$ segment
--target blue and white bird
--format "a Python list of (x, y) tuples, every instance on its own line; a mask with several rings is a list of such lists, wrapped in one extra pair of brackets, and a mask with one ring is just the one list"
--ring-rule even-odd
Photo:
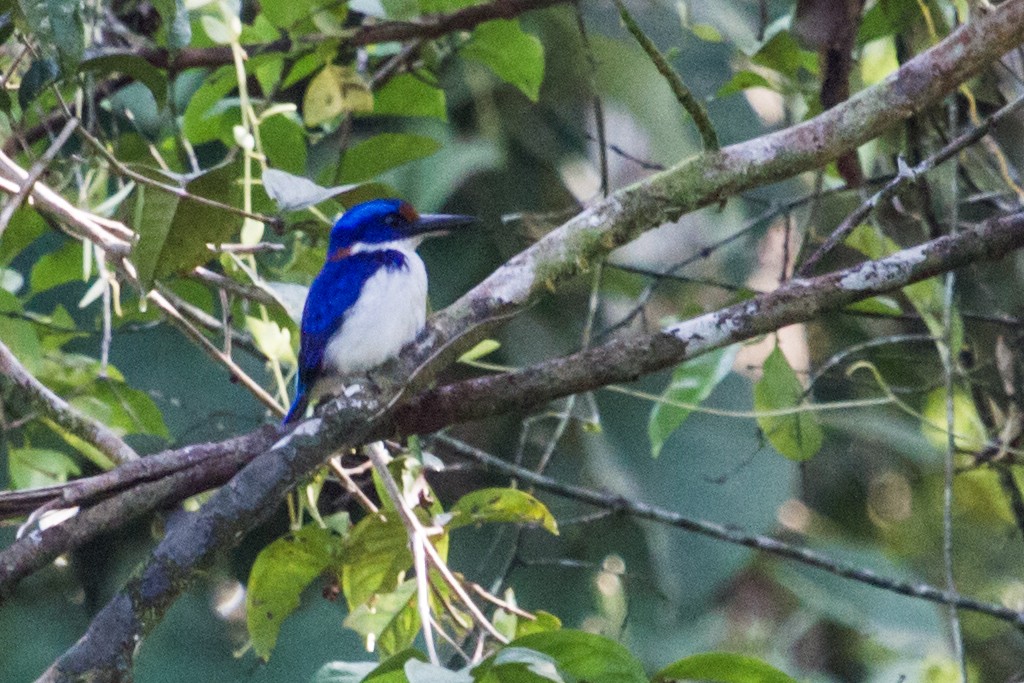
[(424, 238), (475, 222), (473, 217), (441, 214), (419, 215), (409, 203), (394, 199), (377, 199), (357, 205), (344, 213), (331, 230), (325, 265), (311, 285), (303, 310), (295, 398), (284, 420), (285, 425), (304, 416), (308, 405), (323, 396), (338, 392), (346, 378), (363, 373), (393, 357), (419, 334), (425, 323), (427, 299), (427, 276), (424, 264), (415, 251)]

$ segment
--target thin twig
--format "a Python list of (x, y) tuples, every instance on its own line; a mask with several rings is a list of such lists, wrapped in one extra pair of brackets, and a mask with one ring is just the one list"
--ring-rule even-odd
[(161, 291), (162, 287), (158, 284), (158, 289), (152, 291), (147, 295), (167, 316), (169, 321), (173, 324), (187, 336), (202, 347), (211, 358), (225, 366), (234, 378), (241, 382), (255, 397), (275, 414), (282, 417), (285, 413), (285, 409), (261, 386), (228, 356), (219, 349), (198, 329), (174, 307)]
[(78, 119), (71, 118), (66, 123), (59, 135), (47, 149), (40, 159), (33, 164), (17, 193), (8, 199), (0, 213), (0, 236), (2, 236), (15, 212), (30, 194), (36, 182), (46, 170), (57, 154), (71, 136), (78, 124)]
[(706, 109), (693, 95), (678, 73), (669, 63), (657, 47), (638, 25), (630, 14), (621, 0), (615, 0), (622, 22), (646, 53), (662, 76), (664, 77), (680, 105), (689, 113), (700, 133), (705, 151), (717, 151), (720, 147), (718, 138)]
[(499, 471), (559, 496), (663, 524), (799, 562), (838, 576), (874, 586), (894, 593), (980, 613), (1024, 627), (1024, 614), (1003, 606), (984, 602), (923, 583), (913, 583), (882, 576), (869, 569), (854, 566), (805, 547), (798, 546), (766, 536), (748, 533), (733, 525), (727, 525), (691, 518), (675, 512), (610, 493), (561, 482), (514, 465), (470, 445), (448, 436), (439, 436), (438, 439), (452, 447), (457, 453), (493, 470)]
[(912, 168), (901, 168), (897, 176), (862, 204), (852, 213), (848, 215), (826, 240), (798, 269), (797, 276), (804, 277), (811, 275), (822, 258), (838, 246), (873, 210), (890, 197), (908, 180), (914, 180), (949, 159), (968, 146), (983, 138), (992, 128), (1024, 106), (1024, 95), (999, 109), (977, 126), (955, 138), (935, 153), (928, 157)]

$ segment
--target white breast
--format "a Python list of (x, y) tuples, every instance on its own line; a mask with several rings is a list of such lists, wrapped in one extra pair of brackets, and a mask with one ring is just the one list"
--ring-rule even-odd
[(423, 328), (426, 314), (427, 278), (423, 262), (410, 245), (392, 243), (384, 246), (403, 252), (406, 262), (406, 267), (391, 270), (382, 268), (367, 280), (356, 303), (352, 307), (339, 330), (329, 341), (324, 355), (324, 370), (343, 376), (364, 372), (397, 355), (404, 345), (412, 341)]

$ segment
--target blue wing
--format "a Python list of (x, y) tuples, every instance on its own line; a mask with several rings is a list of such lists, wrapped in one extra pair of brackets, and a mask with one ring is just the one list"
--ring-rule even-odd
[(347, 314), (358, 299), (364, 284), (381, 268), (392, 268), (404, 264), (404, 258), (400, 252), (388, 250), (356, 253), (337, 261), (328, 261), (311, 286), (306, 300), (301, 323), (301, 336), (295, 399), (283, 423), (288, 423), (304, 414), (309, 398), (309, 392), (322, 373), (322, 365), (325, 351), (331, 338), (343, 325)]

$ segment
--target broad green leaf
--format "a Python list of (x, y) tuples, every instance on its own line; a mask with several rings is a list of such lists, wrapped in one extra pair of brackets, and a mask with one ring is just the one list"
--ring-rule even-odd
[(691, 413), (692, 409), (664, 402), (671, 401), (682, 404), (699, 405), (711, 394), (714, 389), (729, 373), (739, 347), (733, 346), (713, 351), (688, 361), (677, 367), (673, 374), (671, 382), (661, 396), (662, 402), (656, 403), (649, 417), (648, 430), (653, 456), (658, 457), (666, 440), (675, 432)]
[(23, 206), (16, 210), (0, 240), (0, 263), (7, 264), (40, 236), (47, 231), (46, 225), (38, 212), (31, 208)]
[(680, 680), (698, 680), (719, 683), (797, 683), (794, 679), (759, 659), (739, 654), (722, 652), (710, 652), (687, 657), (665, 667), (651, 679), (656, 683)]
[(397, 514), (391, 514), (385, 522), (376, 515), (369, 515), (358, 522), (348, 537), (340, 568), (343, 593), (351, 611), (371, 600), (375, 595), (389, 593), (398, 588), (400, 576), (410, 569), (413, 561), (409, 548), (407, 533)]
[(343, 113), (365, 113), (373, 110), (373, 96), (366, 81), (351, 67), (341, 66), (329, 64), (309, 82), (303, 100), (303, 113), (305, 124), (309, 127), (315, 127), (330, 120)]
[(353, 607), (342, 624), (358, 633), (366, 640), (368, 647), (380, 650), (386, 657), (409, 647), (414, 641), (420, 626), (419, 616), (414, 604), (417, 587), (415, 580), (411, 579), (398, 585), (393, 591), (375, 594), (372, 601)]
[(733, 75), (733, 77), (718, 90), (715, 97), (722, 98), (750, 88), (758, 87), (762, 87), (770, 89), (775, 89), (773, 85), (765, 78), (759, 74), (749, 71), (740, 71)]
[(818, 72), (817, 54), (802, 49), (789, 31), (780, 31), (765, 43), (751, 59), (754, 63), (774, 70), (794, 79), (798, 77), (801, 69), (813, 74)]
[(447, 114), (445, 92), (439, 86), (428, 83), (426, 79), (431, 77), (424, 73), (403, 73), (391, 79), (375, 94), (373, 113), (379, 115), (412, 116), (433, 117), (447, 122)]
[[(988, 441), (987, 431), (972, 397), (966, 390), (958, 388), (953, 392), (953, 426), (955, 445), (957, 449), (966, 452), (979, 452)], [(921, 430), (924, 437), (938, 450), (945, 452), (948, 446), (947, 394), (943, 387), (932, 391), (927, 395), (922, 411), (922, 420)]]
[(756, 419), (765, 436), (776, 450), (791, 460), (802, 461), (813, 457), (821, 447), (823, 439), (822, 431), (815, 414), (810, 411), (797, 409), (802, 405), (803, 388), (796, 374), (777, 345), (763, 364), (763, 375), (754, 388), (754, 407), (757, 412), (763, 412), (794, 409), (791, 413), (784, 415), (761, 415)]
[[(155, 188), (139, 185), (136, 191), (134, 211), (134, 226), (140, 236), (133, 250), (133, 257), (143, 288), (149, 288), (154, 280), (174, 273), (187, 271), (210, 260), (213, 255), (207, 247), (208, 243), (216, 244), (228, 241), (238, 234), (242, 224), (242, 216), (184, 198), (180, 199), (176, 196)], [(232, 164), (206, 173), (188, 182), (185, 188), (189, 194), (204, 197), (232, 206), (241, 204), (241, 189), (237, 181), (237, 166)]]
[(288, 29), (301, 20), (309, 16), (313, 9), (318, 3), (308, 0), (261, 0), (259, 7), (263, 15), (275, 26), (281, 29)]
[(562, 627), (562, 621), (556, 616), (542, 610), (538, 610), (533, 613), (536, 618), (532, 620), (521, 618), (518, 621), (516, 629), (516, 637), (519, 638), (536, 633), (542, 633), (560, 630)]
[(264, 660), (268, 659), (277, 639), (283, 620), (299, 606), (301, 594), (310, 583), (335, 563), (341, 552), (343, 541), (337, 534), (314, 525), (309, 525), (273, 542), (261, 551), (253, 564), (248, 581), (246, 600), (247, 624), (256, 654)]
[(486, 488), (471, 492), (461, 497), (449, 511), (446, 526), (450, 529), (454, 529), (472, 524), (495, 523), (523, 523), (539, 525), (553, 534), (558, 534), (557, 523), (546, 506), (530, 494), (517, 489), (505, 488)]
[[(938, 278), (933, 278), (905, 286), (902, 290), (922, 319), (929, 331), (934, 337), (941, 338), (945, 337), (945, 329), (943, 308), (945, 295), (942, 283)], [(872, 259), (880, 259), (900, 250), (900, 246), (873, 226), (860, 224), (846, 239), (845, 244)], [(952, 355), (957, 355), (963, 347), (964, 331), (962, 318), (958, 310), (954, 307), (951, 319)]]
[(82, 244), (76, 240), (67, 240), (56, 250), (43, 255), (33, 266), (30, 277), (30, 286), (33, 293), (37, 294), (67, 283), (75, 281), (82, 282), (83, 269)]
[(305, 132), (299, 122), (294, 119), (289, 115), (282, 114), (269, 117), (260, 123), (260, 130), (263, 149), (270, 163), (276, 168), (289, 173), (301, 176), (306, 170), (307, 149)]
[(400, 133), (381, 133), (353, 146), (345, 152), (341, 162), (340, 179), (347, 183), (356, 183), (374, 178), (384, 172), (412, 161), (427, 157), (441, 149), (441, 144), (429, 137), (414, 134)]
[(0, 288), (0, 340), (26, 367), (29, 371), (35, 373), (42, 359), (42, 349), (38, 335), (33, 324), (24, 318), (24, 312), (20, 303), (16, 297), (6, 290)]
[(38, 448), (9, 448), (7, 454), (9, 473), (11, 484), (14, 489), (28, 489), (64, 483), (72, 476), (78, 476), (81, 472), (79, 466), (68, 456), (58, 451)]
[(501, 79), (517, 87), (531, 100), (535, 102), (539, 99), (539, 94), (544, 74), (544, 49), (539, 39), (523, 31), (518, 20), (514, 19), (508, 20), (500, 19), (482, 23), (474, 29), (471, 39), (461, 50), (463, 56), (486, 65)]
[(71, 404), (105, 424), (119, 434), (135, 433), (145, 433), (168, 439), (170, 436), (160, 411), (148, 394), (133, 388), (121, 381), (97, 376), (91, 385), (88, 385), (89, 393), (76, 396), (70, 399)]
[(84, 30), (81, 13), (82, 3), (77, 0), (17, 0), (36, 39), (36, 44), (47, 54), (58, 54), (66, 73), (72, 73), (83, 55), (85, 43)]
[(46, 58), (34, 60), (29, 68), (22, 77), (18, 91), (18, 101), (22, 110), (26, 110), (33, 101), (46, 89), (57, 80), (60, 72), (58, 65), (54, 60)]
[(166, 35), (167, 47), (175, 51), (187, 46), (191, 41), (192, 34), (189, 13), (184, 0), (152, 0), (152, 5), (162, 17), (161, 32)]
[(218, 103), (237, 87), (237, 77), (232, 66), (223, 66), (207, 76), (200, 87), (190, 97), (182, 119), (183, 134), (194, 144), (218, 138), (220, 125), (215, 122), (217, 111), (211, 112)]
[(153, 96), (158, 108), (162, 108), (166, 102), (168, 90), (168, 81), (164, 71), (154, 66), (148, 61), (140, 56), (127, 54), (116, 54), (90, 58), (82, 62), (79, 66), (79, 71), (105, 75), (116, 72), (128, 76), (144, 85), (149, 89)]
[(648, 683), (642, 664), (623, 646), (603, 636), (575, 630), (561, 630), (532, 634), (515, 640), (509, 646), (529, 649), (545, 654), (552, 658), (560, 670), (577, 680), (592, 683)]

